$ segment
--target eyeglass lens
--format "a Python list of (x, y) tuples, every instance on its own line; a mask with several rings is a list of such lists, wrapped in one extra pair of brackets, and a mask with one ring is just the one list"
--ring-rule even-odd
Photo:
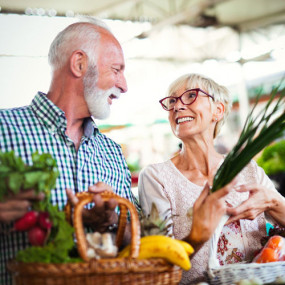
[(173, 109), (177, 101), (178, 100), (180, 99), (184, 105), (189, 105), (193, 103), (194, 102), (198, 92), (194, 90), (189, 90), (184, 93), (179, 97), (171, 97), (165, 98), (162, 102), (166, 109), (169, 110)]

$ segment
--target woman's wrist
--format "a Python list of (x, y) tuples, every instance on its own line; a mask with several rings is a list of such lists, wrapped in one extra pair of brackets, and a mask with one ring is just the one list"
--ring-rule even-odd
[(279, 225), (285, 226), (285, 218), (284, 214), (285, 210), (285, 198), (278, 192), (274, 192), (271, 196), (270, 205), (266, 211)]
[(195, 251), (197, 251), (201, 248), (204, 243), (205, 242), (202, 242), (198, 235), (197, 235), (191, 231), (188, 236), (186, 236), (183, 240), (187, 242), (193, 247)]

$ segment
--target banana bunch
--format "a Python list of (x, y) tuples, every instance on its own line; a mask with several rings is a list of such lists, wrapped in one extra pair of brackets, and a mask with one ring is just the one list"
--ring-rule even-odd
[[(194, 251), (191, 245), (186, 242), (165, 236), (155, 235), (157, 236), (146, 236), (141, 238), (140, 249), (138, 259), (159, 258), (164, 258), (169, 262), (176, 265), (180, 266), (183, 270), (189, 270), (191, 267), (191, 265), (189, 257)], [(122, 258), (129, 257), (130, 253), (130, 244), (119, 253), (118, 257)]]

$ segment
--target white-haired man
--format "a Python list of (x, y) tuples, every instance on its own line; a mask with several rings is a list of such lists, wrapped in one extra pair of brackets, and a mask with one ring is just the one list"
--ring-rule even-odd
[[(98, 192), (108, 189), (130, 200), (138, 206), (130, 190), (131, 182), (131, 176), (119, 145), (99, 132), (93, 119), (102, 119), (108, 117), (113, 99), (119, 98), (121, 94), (127, 92), (127, 86), (124, 74), (125, 63), (122, 49), (119, 43), (102, 21), (96, 22), (80, 22), (71, 25), (58, 34), (51, 45), (49, 53), (49, 60), (52, 70), (52, 78), (49, 90), (47, 94), (39, 92), (29, 106), (0, 111), (0, 151), (4, 152), (12, 150), (27, 163), (31, 164), (31, 154), (36, 151), (40, 153), (50, 153), (56, 160), (60, 175), (57, 181), (56, 188), (52, 190), (51, 201), (62, 209), (69, 197), (73, 204), (77, 202), (74, 193), (84, 191)], [(27, 212), (33, 200), (43, 198), (36, 195), (32, 189), (21, 193), (0, 203), (0, 225), (3, 230), (0, 234), (0, 284), (11, 284), (10, 275), (6, 271), (6, 263), (8, 259), (13, 258), (17, 251), (27, 246), (27, 239), (24, 233), (14, 232), (8, 235), (2, 233), (7, 233), (15, 220)], [(85, 209), (83, 216), (85, 225), (89, 225), (103, 231), (109, 226), (117, 222), (118, 216), (114, 210), (117, 205), (115, 201), (103, 202), (98, 194), (94, 196), (95, 206), (89, 210)]]

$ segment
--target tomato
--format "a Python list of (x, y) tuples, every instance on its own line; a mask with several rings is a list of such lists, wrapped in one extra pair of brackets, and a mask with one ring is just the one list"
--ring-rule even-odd
[(265, 248), (263, 248), (259, 255), (257, 257), (255, 261), (257, 263), (265, 263), (278, 261), (279, 257), (278, 252), (274, 249), (267, 247)]
[(280, 251), (284, 245), (284, 240), (281, 236), (275, 235), (276, 236), (272, 236), (268, 241), (266, 247), (274, 249), (278, 251)]

